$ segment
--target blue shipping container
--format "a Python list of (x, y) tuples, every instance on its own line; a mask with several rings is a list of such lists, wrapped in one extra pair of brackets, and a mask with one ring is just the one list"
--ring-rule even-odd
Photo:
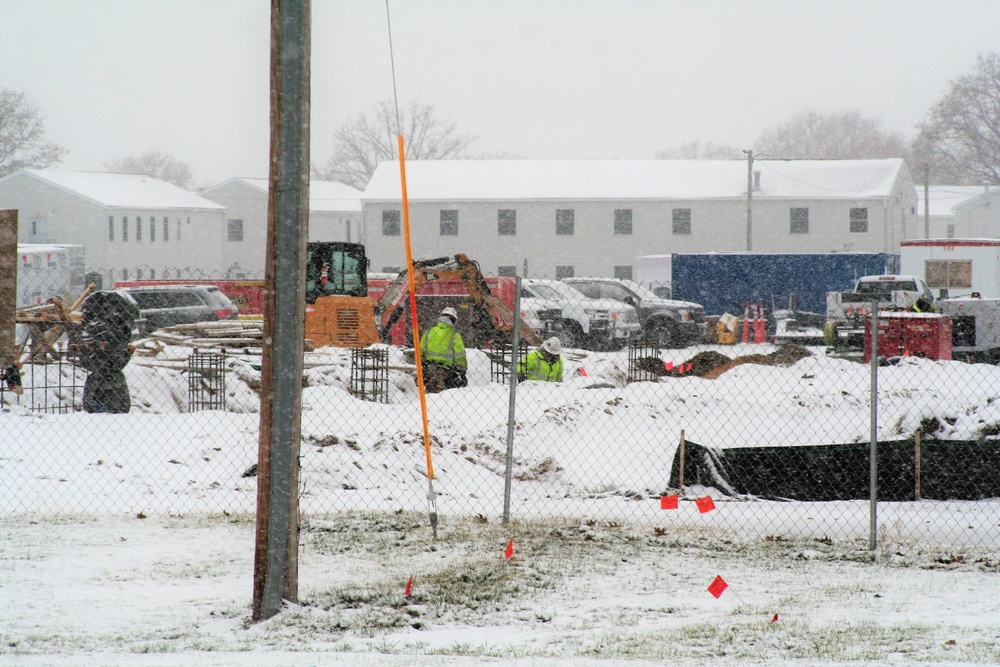
[(859, 276), (899, 272), (899, 255), (883, 253), (773, 254), (743, 253), (673, 253), (672, 258), (672, 276), (673, 298), (697, 302), (704, 306), (707, 315), (720, 315), (725, 312), (742, 316), (746, 302), (763, 301), (768, 312), (775, 308), (787, 309), (793, 295), (797, 311), (826, 314), (826, 292), (851, 290)]

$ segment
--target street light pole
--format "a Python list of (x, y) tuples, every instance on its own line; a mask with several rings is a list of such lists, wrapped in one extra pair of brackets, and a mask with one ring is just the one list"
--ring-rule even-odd
[(753, 181), (753, 150), (742, 150), (747, 156), (747, 202), (746, 225), (746, 252), (752, 251), (752, 203)]

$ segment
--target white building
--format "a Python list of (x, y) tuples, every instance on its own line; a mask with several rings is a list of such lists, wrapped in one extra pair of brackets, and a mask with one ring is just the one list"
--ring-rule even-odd
[(956, 236), (973, 238), (977, 237), (1000, 238), (1000, 188), (991, 188), (987, 186), (977, 188), (978, 194), (960, 203), (954, 207)]
[[(486, 274), (563, 277), (573, 275), (632, 276), (637, 256), (682, 252), (747, 251), (749, 226), (751, 250), (762, 252), (898, 252), (900, 241), (916, 236), (916, 192), (904, 162), (899, 159), (810, 161), (757, 160), (752, 164), (756, 183), (750, 198), (752, 217), (748, 226), (747, 161), (681, 160), (607, 161), (460, 160), (407, 162), (406, 171), (413, 258), (427, 258), (461, 252), (478, 261)], [(404, 265), (399, 163), (380, 163), (363, 196), (363, 237), (374, 270), (396, 270)]]
[[(955, 208), (967, 201), (983, 193), (983, 186), (929, 186), (925, 189), (922, 185), (916, 184), (917, 202), (917, 238), (938, 239), (965, 237), (970, 235), (968, 229), (959, 229), (956, 221)], [(925, 209), (930, 214), (925, 216)]]
[(0, 209), (18, 209), (18, 243), (76, 244), (84, 246), (88, 271), (100, 272), (108, 279), (149, 278), (222, 277), (225, 268), (226, 218), (225, 207), (161, 180), (144, 175), (26, 169), (0, 179)]
[[(202, 191), (202, 196), (227, 208), (227, 265), (234, 274), (239, 266), (247, 275), (263, 277), (265, 265), (269, 181), (265, 178), (238, 178), (231, 179)], [(310, 206), (308, 240), (313, 241), (357, 241), (361, 218), (361, 192), (351, 186), (338, 182), (311, 180), (309, 188)]]

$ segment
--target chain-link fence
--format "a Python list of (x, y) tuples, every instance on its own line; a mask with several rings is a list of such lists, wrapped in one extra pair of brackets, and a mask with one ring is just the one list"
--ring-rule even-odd
[[(690, 343), (640, 324), (625, 338), (613, 333), (631, 319), (613, 307), (604, 329), (596, 321), (561, 350), (561, 382), (517, 382), (512, 411), (509, 379), (510, 345), (467, 349), (466, 385), (426, 396), (437, 508), (441, 515), (499, 517), (504, 506), (510, 446), (510, 514), (514, 519), (554, 515), (652, 525), (666, 529), (694, 522), (740, 535), (802, 535), (839, 540), (868, 538), (874, 518), (880, 538), (961, 545), (1000, 544), (1000, 367), (935, 359), (901, 350), (884, 358), (875, 378), (862, 350), (836, 350), (819, 343), (823, 333), (804, 331), (801, 342), (772, 343), (773, 321), (764, 330), (736, 317), (707, 317)], [(183, 514), (253, 512), (256, 506), (261, 350), (259, 323), (240, 320), (165, 327), (140, 340), (129, 340), (129, 304), (100, 298), (42, 323), (22, 323), (20, 388), (8, 382), (0, 388), (2, 514), (39, 513)], [(427, 463), (412, 347), (382, 344), (362, 350), (326, 347), (306, 351), (303, 374), (300, 503), (304, 515), (353, 511), (427, 510)], [(876, 512), (869, 504), (873, 426), (878, 451)], [(548, 332), (570, 331), (568, 320)], [(517, 352), (523, 362), (536, 347)]]

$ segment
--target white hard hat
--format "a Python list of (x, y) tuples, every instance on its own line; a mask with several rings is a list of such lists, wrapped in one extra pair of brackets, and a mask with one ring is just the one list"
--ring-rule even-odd
[(446, 307), (441, 311), (441, 316), (450, 318), (453, 324), (457, 322), (457, 311), (452, 307)]
[(541, 349), (550, 354), (555, 355), (561, 354), (561, 343), (558, 337), (554, 336), (544, 341), (541, 345)]

